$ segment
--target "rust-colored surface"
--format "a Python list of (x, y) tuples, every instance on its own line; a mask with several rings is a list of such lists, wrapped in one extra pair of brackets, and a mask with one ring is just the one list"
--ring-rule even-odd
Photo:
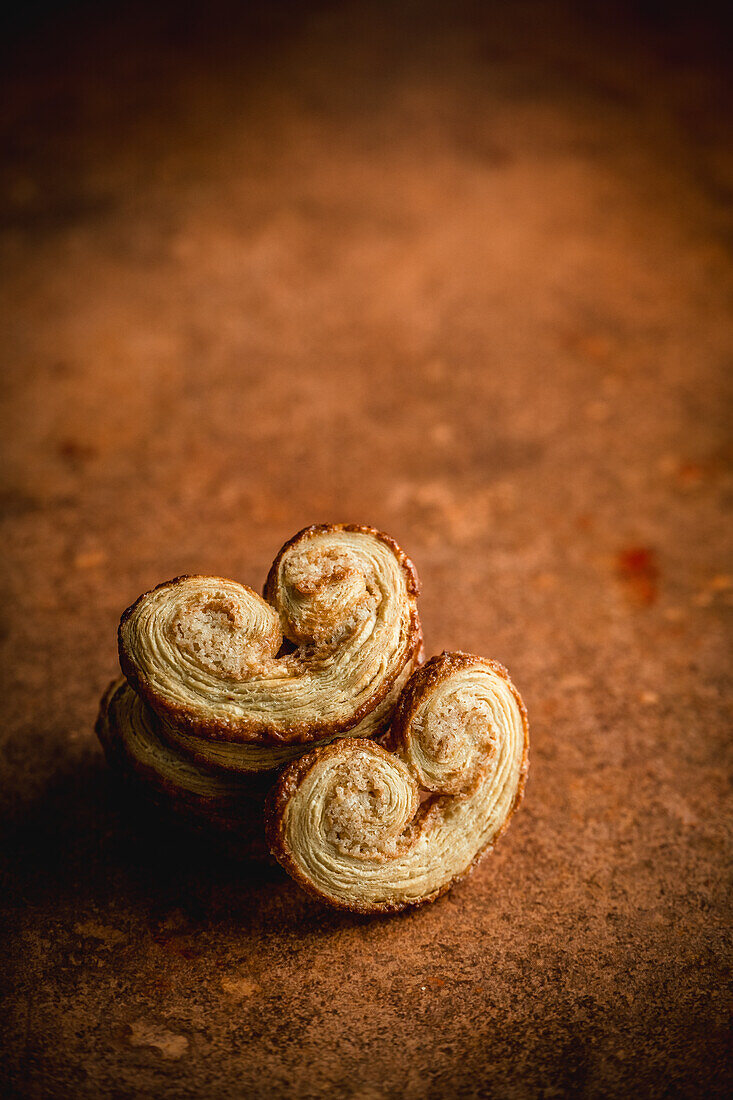
[[(11, 1094), (27, 1097), (403, 1097), (722, 1096), (727, 1090), (730, 952), (730, 681), (726, 679), (733, 583), (728, 522), (733, 170), (721, 57), (727, 35), (685, 6), (608, 7), (608, 18), (553, 4), (421, 7), (268, 4), (252, 15), (211, 5), (201, 17), (79, 7), (47, 26), (27, 27), (3, 68), (6, 153), (0, 176), (3, 357), (2, 804), (7, 915), (1, 945), (6, 1000), (2, 1068)], [(120, 612), (146, 587), (186, 571), (219, 572), (257, 585), (282, 541), (307, 522), (366, 521), (394, 534), (419, 566), (427, 653), (458, 647), (503, 661), (526, 699), (532, 725), (532, 766), (525, 802), (494, 856), (436, 905), (388, 920), (352, 917), (322, 909), (275, 868), (257, 869), (158, 826), (115, 790), (92, 731), (99, 695), (115, 669), (115, 629)]]

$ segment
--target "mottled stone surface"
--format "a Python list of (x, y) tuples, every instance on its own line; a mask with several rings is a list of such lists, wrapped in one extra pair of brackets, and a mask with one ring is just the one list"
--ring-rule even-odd
[[(579, 5), (276, 5), (249, 13), (212, 4), (199, 16), (127, 5), (112, 14), (89, 4), (22, 27), (3, 69), (0, 231), (2, 346), (2, 807), (7, 915), (0, 944), (6, 1000), (2, 1068), (11, 1095), (36, 1098), (159, 1097), (721, 1097), (727, 1090), (730, 953), (730, 631), (733, 579), (729, 517), (733, 256), (733, 161), (722, 53), (727, 33), (684, 6)], [(275, 868), (258, 869), (159, 826), (115, 790), (91, 731), (99, 693), (115, 670), (115, 626), (121, 610), (150, 584), (185, 571), (213, 571), (259, 585), (278, 546), (306, 522), (365, 521), (393, 533), (419, 566), (427, 652), (459, 647), (502, 660), (525, 695), (532, 723), (532, 766), (525, 804), (495, 855), (442, 902), (393, 919), (352, 918), (322, 909)]]

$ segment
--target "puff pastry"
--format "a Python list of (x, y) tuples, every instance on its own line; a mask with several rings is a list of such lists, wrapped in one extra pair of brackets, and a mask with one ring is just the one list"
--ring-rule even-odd
[(443, 653), (413, 674), (395, 710), (388, 750), (372, 743), (348, 738), (311, 751), (285, 769), (265, 803), (265, 829), (273, 855), (302, 887), (334, 906), (360, 912), (390, 912), (436, 899), (462, 877), (495, 843), (521, 799), (527, 772), (529, 736), (526, 710), (505, 669), (498, 663), (462, 653)]
[(124, 678), (118, 678), (109, 685), (102, 699), (95, 729), (109, 762), (118, 772), (143, 781), (141, 788), (159, 805), (192, 822), (206, 824), (237, 836), (237, 847), (249, 849), (248, 854), (267, 856), (262, 824), (263, 804), (266, 787), (250, 780), (200, 768), (170, 746), (161, 735), (161, 723), (155, 713), (130, 687)]
[(119, 631), (120, 664), (128, 681), (161, 720), (160, 733), (164, 740), (201, 765), (240, 772), (271, 769), (302, 753), (306, 744), (328, 742), (341, 735), (376, 737), (386, 728), (399, 693), (421, 657), (422, 638), (417, 609), (419, 583), (413, 564), (393, 540), (372, 528), (352, 525), (320, 525), (306, 528), (282, 547), (270, 570), (262, 598), (246, 586), (222, 578), (194, 576), (176, 578), (141, 596), (123, 615)]

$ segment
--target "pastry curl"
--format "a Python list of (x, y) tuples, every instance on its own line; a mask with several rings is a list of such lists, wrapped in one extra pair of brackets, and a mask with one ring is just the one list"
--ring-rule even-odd
[[(342, 734), (376, 737), (388, 724), (393, 704), (421, 654), (421, 633), (416, 604), (419, 587), (413, 564), (393, 540), (370, 527), (322, 524), (304, 529), (283, 547), (272, 565), (265, 587), (265, 600), (244, 585), (218, 577), (179, 577), (143, 595), (123, 614), (119, 631), (120, 665), (130, 684), (163, 721), (163, 736), (199, 763), (237, 771), (268, 768), (302, 752), (304, 744), (329, 741)], [(252, 767), (254, 747), (277, 749), (276, 759), (265, 752), (262, 763)], [(291, 652), (283, 652), (283, 639), (290, 643)]]
[[(308, 891), (334, 906), (358, 912), (388, 912), (434, 900), (465, 875), (498, 838), (521, 799), (528, 767), (528, 726), (526, 710), (504, 667), (494, 662), (462, 653), (443, 653), (412, 674), (394, 714), (389, 751), (371, 743), (347, 738), (310, 752), (287, 767), (265, 802), (265, 829), (272, 853), (290, 875)], [(430, 794), (421, 802), (421, 790)]]
[(252, 855), (268, 855), (264, 842), (262, 818), (265, 789), (247, 780), (200, 768), (170, 746), (161, 735), (161, 723), (157, 716), (130, 687), (124, 678), (119, 678), (110, 684), (102, 698), (95, 729), (109, 763), (121, 774), (143, 781), (140, 787), (156, 804), (174, 812), (178, 817), (200, 824), (204, 823), (236, 836), (239, 848), (249, 849)]

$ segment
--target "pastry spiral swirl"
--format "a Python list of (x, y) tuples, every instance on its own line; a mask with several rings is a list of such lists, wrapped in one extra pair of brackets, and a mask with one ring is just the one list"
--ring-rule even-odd
[(181, 817), (199, 824), (203, 823), (236, 835), (238, 847), (251, 850), (249, 854), (266, 855), (262, 825), (264, 789), (246, 779), (200, 768), (170, 746), (161, 734), (161, 723), (156, 715), (121, 677), (109, 685), (102, 699), (95, 729), (110, 764), (123, 775), (143, 781), (139, 789), (144, 791), (159, 805)]
[[(436, 899), (462, 877), (495, 842), (521, 799), (528, 766), (528, 726), (526, 710), (504, 667), (494, 662), (462, 653), (443, 653), (412, 674), (396, 708), (389, 740), (392, 752), (368, 742), (348, 738), (310, 752), (287, 767), (265, 802), (266, 834), (273, 854), (298, 883), (335, 907), (364, 912), (390, 912)], [(429, 794), (421, 804), (420, 790)]]
[[(200, 764), (235, 771), (255, 771), (275, 767), (302, 753), (304, 744), (330, 741), (342, 734), (372, 738), (385, 730), (398, 695), (421, 656), (422, 638), (417, 610), (418, 578), (412, 563), (391, 538), (369, 527), (323, 524), (302, 530), (281, 549), (270, 570), (262, 599), (249, 587), (222, 578), (194, 576), (176, 578), (143, 595), (123, 614), (119, 631), (120, 665), (130, 684), (161, 719), (164, 739)], [(282, 652), (285, 638), (291, 651)]]

